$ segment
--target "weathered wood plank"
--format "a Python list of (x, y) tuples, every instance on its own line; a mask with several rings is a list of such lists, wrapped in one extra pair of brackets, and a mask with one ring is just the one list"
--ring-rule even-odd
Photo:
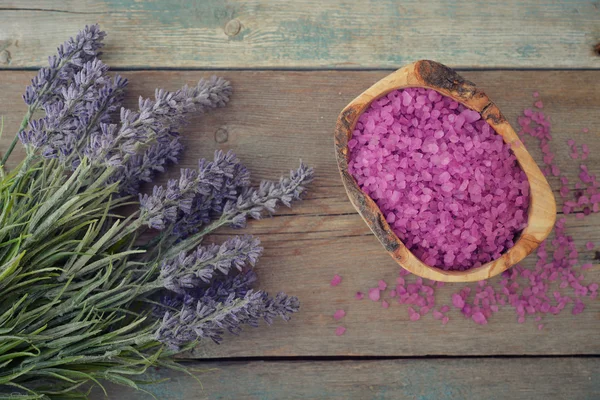
[(403, 64), (424, 58), (432, 59), (454, 67), (600, 68), (600, 57), (594, 54), (593, 48), (600, 38), (600, 7), (595, 0), (570, 0), (525, 2), (517, 0), (491, 0), (422, 2), (418, 0), (339, 1), (333, 0), (209, 0), (180, 1), (158, 0), (148, 1), (126, 0), (35, 0), (25, 1), (1, 0), (0, 5), (0, 52), (0, 68), (39, 67), (58, 45), (86, 24), (98, 22), (109, 32), (107, 59), (114, 67), (286, 68), (397, 68)]
[[(196, 357), (346, 355), (427, 355), (546, 354), (600, 354), (600, 344), (595, 339), (599, 327), (600, 301), (591, 302), (583, 314), (574, 317), (568, 309), (558, 316), (545, 319), (546, 328), (538, 332), (536, 323), (516, 324), (514, 312), (507, 310), (494, 316), (487, 326), (477, 326), (453, 312), (450, 323), (443, 327), (429, 315), (416, 323), (409, 323), (406, 307), (394, 304), (386, 311), (377, 303), (353, 300), (354, 293), (376, 285), (380, 278), (393, 283), (399, 268), (384, 251), (349, 203), (339, 178), (333, 150), (333, 127), (338, 113), (348, 101), (386, 73), (382, 72), (261, 72), (228, 71), (220, 73), (233, 81), (235, 92), (230, 106), (194, 120), (185, 130), (188, 149), (182, 166), (194, 167), (197, 157), (208, 156), (217, 148), (233, 149), (249, 167), (256, 179), (275, 178), (302, 158), (317, 169), (317, 179), (305, 202), (272, 218), (251, 223), (247, 232), (259, 235), (265, 245), (265, 253), (257, 269), (261, 287), (273, 292), (281, 290), (300, 297), (303, 309), (288, 324), (279, 322), (272, 328), (247, 329), (241, 337), (218, 346), (208, 343), (195, 351)], [(600, 101), (599, 72), (497, 72), (465, 72), (463, 76), (481, 85), (512, 122), (522, 109), (532, 103), (531, 92), (538, 89), (545, 103), (544, 109), (554, 122), (554, 140), (551, 147), (557, 152), (558, 163), (575, 183), (579, 163), (569, 159), (566, 141), (570, 136), (591, 146), (590, 158), (586, 162), (593, 173), (600, 175), (600, 114), (596, 111)], [(1, 72), (3, 90), (0, 94), (0, 114), (6, 115), (5, 130), (0, 146), (4, 148), (18, 125), (24, 108), (19, 96), (33, 72)], [(185, 82), (191, 82), (209, 73), (172, 71), (168, 72), (125, 72), (131, 80), (131, 104), (138, 94), (151, 95), (155, 86), (175, 89)], [(594, 261), (594, 269), (585, 273), (588, 280), (600, 282), (600, 267), (597, 253), (583, 249), (588, 239), (600, 245), (600, 213), (581, 220), (568, 216), (569, 229), (585, 262)], [(337, 324), (331, 317), (336, 308), (344, 308), (348, 314), (342, 322), (349, 329), (343, 337), (335, 337), (333, 332)], [(438, 302), (446, 304), (459, 285), (447, 285), (438, 291)], [(339, 287), (329, 288), (329, 281), (336, 272), (344, 276), (344, 281)], [(228, 141), (219, 145), (215, 140), (217, 130), (228, 131)], [(529, 256), (524, 265), (532, 265), (535, 260)], [(540, 153), (532, 148), (533, 155), (538, 161)], [(590, 133), (581, 133), (582, 127), (590, 127)]]
[[(600, 397), (600, 382), (597, 378), (597, 371), (600, 366), (600, 358), (567, 358), (501, 359), (414, 359), (380, 361), (370, 361), (228, 362), (190, 364), (191, 367), (208, 370), (197, 375), (203, 387), (191, 377), (180, 373), (164, 371), (153, 371), (148, 378), (157, 379), (169, 377), (168, 381), (145, 388), (162, 400), (205, 399), (261, 399), (424, 399), (439, 400), (462, 399), (521, 399), (525, 400), (546, 399), (591, 399)], [(131, 390), (110, 386), (108, 390), (109, 398), (137, 400), (148, 399), (148, 395)], [(104, 399), (100, 393), (94, 392), (92, 399)]]

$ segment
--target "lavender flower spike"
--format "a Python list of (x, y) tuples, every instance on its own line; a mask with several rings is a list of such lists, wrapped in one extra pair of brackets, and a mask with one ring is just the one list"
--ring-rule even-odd
[(237, 196), (238, 192), (238, 186), (249, 186), (249, 174), (232, 152), (224, 153), (218, 150), (215, 154), (214, 161), (208, 162), (204, 159), (200, 161), (198, 170), (182, 169), (179, 180), (169, 180), (166, 189), (155, 187), (152, 196), (140, 195), (141, 222), (154, 229), (163, 230), (168, 224), (178, 222), (178, 232), (183, 236), (185, 231), (192, 229), (190, 225), (197, 226), (201, 225), (203, 217), (197, 215), (203, 212), (203, 208), (207, 208), (207, 214), (213, 208), (220, 206), (218, 203)]
[(225, 331), (235, 334), (239, 333), (243, 324), (256, 327), (260, 318), (265, 319), (268, 323), (272, 322), (272, 317), (281, 316), (285, 319), (289, 319), (289, 314), (298, 311), (299, 306), (297, 298), (278, 294), (275, 299), (270, 299), (265, 292), (249, 290), (243, 298), (236, 298), (232, 293), (222, 304), (209, 298), (202, 298), (195, 304), (184, 304), (179, 312), (166, 311), (160, 325), (155, 334), (157, 340), (166, 344), (171, 348), (178, 349), (182, 346), (204, 338), (209, 338), (218, 343), (222, 340), (222, 336)]
[(80, 162), (80, 155), (91, 133), (97, 130), (100, 123), (109, 122), (111, 113), (119, 106), (128, 81), (116, 75), (113, 81), (107, 74), (108, 67), (95, 57), (84, 64), (74, 76), (70, 83), (54, 96), (54, 101), (42, 104), (46, 115), (39, 120), (30, 122), (30, 131), (19, 132), (19, 138), (27, 147), (29, 151), (36, 151), (41, 148), (42, 155), (47, 158), (57, 158), (70, 169), (74, 169)]
[(23, 98), (26, 104), (30, 106), (43, 103), (49, 101), (63, 89), (64, 89), (72, 78), (82, 67), (87, 62), (93, 59), (100, 54), (99, 49), (103, 46), (102, 41), (106, 34), (96, 25), (87, 26), (77, 34), (75, 38), (71, 38), (63, 44), (57, 48), (58, 55), (49, 57), (49, 67), (41, 68), (36, 77), (32, 80), (32, 84), (27, 87)]
[(300, 167), (296, 170), (291, 170), (289, 178), (281, 178), (279, 182), (267, 181), (260, 182), (259, 188), (253, 188), (245, 190), (240, 195), (237, 200), (228, 202), (224, 208), (223, 214), (229, 216), (232, 226), (237, 227), (244, 227), (248, 216), (255, 219), (260, 219), (264, 211), (271, 213), (275, 212), (279, 202), (283, 203), (285, 206), (290, 207), (293, 200), (299, 200), (307, 185), (313, 180), (314, 174), (314, 170), (301, 163)]
[(233, 269), (240, 271), (246, 264), (255, 265), (262, 251), (259, 240), (250, 236), (238, 236), (229, 239), (220, 245), (200, 246), (195, 250), (187, 254), (183, 252), (175, 259), (164, 262), (161, 267), (160, 277), (165, 288), (174, 292), (181, 294), (211, 281), (217, 272), (225, 276)]
[[(121, 168), (116, 180), (128, 182), (130, 187), (134, 187), (139, 178), (125, 173), (135, 173), (144, 176), (150, 171), (159, 169), (169, 160), (178, 159), (181, 149), (177, 146), (171, 146), (173, 153), (159, 155), (154, 151), (150, 154), (146, 154), (149, 162), (142, 166), (142, 171), (138, 160), (131, 161), (135, 155), (143, 154), (154, 144), (166, 146), (179, 134), (175, 133), (186, 121), (187, 114), (191, 112), (203, 112), (207, 110), (223, 106), (228, 102), (231, 91), (230, 83), (222, 78), (213, 77), (207, 80), (202, 80), (194, 87), (185, 86), (176, 92), (170, 92), (163, 90), (156, 90), (154, 100), (140, 98), (138, 111), (134, 111), (122, 108), (120, 115), (120, 128), (112, 133), (112, 137), (102, 140), (107, 146), (91, 146), (85, 150), (85, 154), (95, 163), (101, 165), (108, 165), (111, 160), (120, 160)], [(93, 139), (92, 143), (99, 143)]]

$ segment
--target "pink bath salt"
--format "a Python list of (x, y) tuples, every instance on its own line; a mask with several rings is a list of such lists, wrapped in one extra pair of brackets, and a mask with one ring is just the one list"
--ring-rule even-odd
[(544, 324), (538, 324), (537, 328), (538, 330), (542, 330), (544, 328)]
[(582, 131), (584, 133), (588, 133), (589, 132), (589, 128), (585, 127), (587, 128), (583, 128)]
[(410, 314), (410, 320), (413, 321), (418, 321), (420, 319), (421, 315), (419, 313), (413, 312), (415, 313)]
[(446, 325), (449, 321), (449, 317), (445, 316), (442, 319), (442, 325)]
[(591, 263), (586, 263), (581, 266), (581, 270), (588, 270), (593, 268), (593, 264)]
[(342, 281), (342, 277), (340, 275), (336, 274), (335, 274), (330, 284), (331, 286), (335, 286), (339, 285)]
[(471, 318), (472, 318), (474, 322), (480, 325), (486, 325), (488, 322), (486, 318), (482, 312), (478, 311), (473, 313)]
[(396, 297), (397, 293), (396, 289), (392, 289), (389, 294), (391, 298), (392, 298)]
[(459, 309), (463, 309), (465, 305), (464, 299), (458, 294), (453, 294), (452, 297), (452, 303), (454, 306), (455, 307)]
[(539, 97), (539, 93), (538, 91), (534, 91), (532, 95), (533, 95), (534, 98), (538, 98)]
[(580, 302), (578, 302), (573, 306), (572, 313), (573, 315), (577, 315), (583, 312), (585, 308), (585, 307), (584, 303)]
[[(429, 89), (409, 88), (398, 91), (393, 91), (373, 103), (359, 118), (351, 139), (358, 143), (350, 149), (348, 162), (349, 170), (362, 190), (374, 200), (392, 229), (417, 257), (427, 264), (446, 270), (465, 270), (492, 261), (513, 246), (517, 235), (526, 227), (529, 202), (529, 185), (510, 148), (478, 112), (468, 109), (449, 98)], [(389, 110), (380, 104), (391, 104)], [(464, 223), (472, 219), (470, 226)]]
[(581, 146), (582, 148), (581, 160), (586, 160), (588, 157), (590, 152), (589, 147), (585, 144), (584, 144)]
[(333, 315), (335, 320), (339, 320), (345, 316), (346, 314), (344, 310), (340, 309), (339, 309), (335, 311), (334, 315)]
[(544, 108), (543, 107), (543, 104), (541, 100), (539, 100), (534, 103), (535, 107), (536, 107), (540, 109)]
[(342, 336), (346, 332), (346, 328), (342, 326), (338, 326), (335, 331), (336, 336)]
[(593, 250), (595, 246), (593, 242), (589, 241), (586, 244), (586, 249), (589, 250)]
[(359, 291), (355, 295), (355, 299), (360, 300), (362, 300), (364, 297), (364, 293), (363, 293)]
[(380, 289), (378, 288), (370, 288), (369, 291), (369, 298), (373, 301), (379, 301), (380, 299)]
[(389, 304), (388, 302), (384, 300), (383, 302), (382, 300), (382, 304), (381, 302), (383, 308), (385, 309), (389, 308)]
[(442, 312), (435, 310), (432, 312), (434, 319), (439, 320), (441, 320), (444, 316), (444, 314)]
[(378, 283), (378, 288), (383, 291), (384, 290), (387, 288), (387, 283), (385, 281), (381, 280), (379, 280)]

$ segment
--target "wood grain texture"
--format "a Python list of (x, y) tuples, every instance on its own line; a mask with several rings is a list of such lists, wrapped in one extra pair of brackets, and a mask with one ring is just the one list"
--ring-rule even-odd
[(517, 0), (428, 1), (412, 0), (342, 1), (336, 0), (176, 0), (0, 0), (0, 68), (36, 67), (45, 64), (47, 56), (55, 51), (55, 47), (86, 24), (98, 22), (108, 31), (107, 61), (114, 67), (275, 68), (396, 68), (419, 59), (432, 59), (453, 67), (600, 68), (600, 58), (593, 50), (600, 37), (600, 6), (596, 0), (523, 1)]
[[(182, 374), (165, 371), (155, 371), (148, 377), (155, 379), (170, 377), (169, 381), (147, 387), (158, 399), (165, 400), (204, 399), (243, 400), (316, 399), (404, 399), (437, 400), (474, 399), (498, 400), (502, 399), (527, 400), (565, 399), (576, 400), (600, 398), (600, 382), (597, 378), (600, 358), (565, 358), (501, 359), (430, 359), (374, 361), (270, 362), (226, 362), (189, 364), (206, 372), (196, 374), (203, 387), (191, 377)], [(108, 391), (110, 399), (146, 400), (151, 396), (131, 390), (109, 386)], [(99, 400), (105, 398), (96, 391), (91, 400)]]
[[(234, 150), (253, 173), (254, 179), (277, 178), (280, 173), (296, 166), (298, 157), (315, 167), (317, 176), (306, 201), (265, 220), (252, 222), (246, 232), (259, 235), (266, 250), (257, 268), (260, 287), (272, 292), (282, 290), (300, 297), (303, 309), (288, 323), (278, 322), (271, 328), (247, 329), (243, 335), (220, 346), (209, 343), (195, 350), (194, 357), (349, 355), (412, 355), (599, 354), (600, 343), (596, 340), (600, 317), (600, 301), (590, 302), (582, 315), (574, 316), (568, 311), (544, 319), (545, 329), (539, 332), (533, 321), (517, 325), (514, 311), (508, 309), (493, 316), (488, 326), (478, 326), (452, 311), (450, 324), (443, 327), (429, 315), (416, 323), (409, 322), (406, 307), (394, 303), (387, 311), (369, 300), (355, 301), (354, 292), (375, 286), (380, 278), (393, 283), (399, 269), (359, 217), (348, 200), (339, 176), (334, 154), (333, 131), (338, 113), (354, 97), (385, 76), (388, 72), (260, 72), (226, 71), (219, 73), (233, 82), (234, 92), (230, 106), (194, 120), (184, 131), (187, 150), (182, 166), (194, 167), (197, 158), (209, 156), (217, 148)], [(539, 90), (547, 113), (554, 123), (552, 148), (557, 154), (557, 163), (573, 183), (577, 180), (579, 162), (568, 158), (567, 137), (590, 145), (590, 157), (586, 162), (591, 172), (600, 176), (600, 114), (596, 111), (600, 100), (600, 71), (560, 72), (497, 72), (463, 72), (465, 78), (478, 83), (497, 104), (509, 121), (513, 122), (521, 111), (532, 103), (531, 91)], [(5, 149), (25, 110), (20, 95), (34, 72), (1, 72), (0, 113), (5, 116), (5, 131), (0, 144)], [(593, 262), (595, 267), (585, 273), (586, 281), (600, 281), (600, 214), (594, 214), (582, 220), (567, 215), (568, 232), (573, 236), (583, 262)], [(129, 104), (135, 104), (137, 95), (151, 96), (156, 86), (173, 89), (211, 73), (192, 71), (126, 72), (131, 82)], [(336, 337), (333, 332), (338, 324), (331, 316), (337, 308), (344, 308), (348, 314), (342, 322), (348, 329), (344, 336)], [(461, 285), (449, 284), (438, 290), (438, 304), (446, 304)], [(329, 282), (336, 272), (344, 278), (340, 286), (331, 289)], [(596, 242), (596, 250), (585, 251), (586, 241)], [(533, 157), (540, 162), (540, 152), (530, 147)], [(530, 255), (522, 265), (532, 266), (535, 261)], [(557, 190), (557, 178), (550, 178), (550, 184)], [(555, 191), (560, 210), (563, 202)], [(590, 133), (581, 133), (583, 127), (590, 127)], [(218, 239), (231, 232), (221, 231)]]
[[(421, 60), (402, 67), (375, 83), (357, 97), (342, 110), (337, 121), (334, 136), (337, 161), (343, 183), (351, 202), (374, 234), (396, 262), (412, 273), (424, 278), (445, 282), (474, 282), (491, 278), (501, 273), (521, 261), (534, 250), (547, 238), (555, 223), (556, 215), (556, 203), (551, 189), (542, 172), (525, 147), (510, 124), (491, 100), (475, 83), (466, 80), (453, 70), (442, 64), (428, 60)], [(352, 137), (360, 117), (371, 105), (373, 101), (382, 97), (393, 91), (413, 87), (418, 87), (432, 89), (459, 102), (468, 108), (478, 112), (481, 116), (512, 148), (517, 160), (527, 177), (530, 189), (530, 202), (528, 212), (527, 227), (520, 233), (515, 245), (498, 258), (479, 267), (463, 271), (447, 271), (427, 265), (413, 254), (391, 228), (376, 202), (363, 191), (349, 171), (348, 160), (349, 151), (348, 142)]]

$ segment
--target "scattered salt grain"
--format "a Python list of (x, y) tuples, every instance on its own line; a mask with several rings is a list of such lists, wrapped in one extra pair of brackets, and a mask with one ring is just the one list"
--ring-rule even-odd
[(339, 309), (337, 310), (336, 310), (333, 316), (335, 320), (339, 320), (343, 318), (346, 314), (344, 310), (340, 309)]
[(363, 293), (359, 291), (359, 292), (356, 293), (355, 298), (358, 300), (362, 300), (364, 297), (364, 293)]
[(381, 280), (379, 280), (378, 283), (378, 288), (383, 291), (384, 290), (387, 288), (387, 283), (385, 281)]
[(336, 336), (342, 336), (346, 332), (346, 328), (342, 326), (338, 326), (335, 331)]
[(452, 297), (452, 303), (454, 306), (455, 307), (462, 310), (464, 308), (465, 304), (464, 299), (458, 294), (453, 294)]
[(595, 246), (593, 242), (589, 241), (586, 244), (586, 249), (589, 250), (593, 250)]
[(380, 299), (380, 289), (378, 288), (373, 288), (369, 289), (369, 298), (373, 301), (379, 301)]
[(330, 284), (331, 286), (335, 286), (339, 285), (342, 281), (342, 277), (340, 275), (336, 274), (335, 274)]
[(388, 302), (384, 300), (383, 302), (382, 300), (382, 304), (381, 302), (383, 308), (385, 309), (389, 308), (389, 304)]
[(473, 313), (472, 318), (474, 322), (478, 324), (483, 325), (487, 324), (487, 320), (483, 313), (479, 311)]

